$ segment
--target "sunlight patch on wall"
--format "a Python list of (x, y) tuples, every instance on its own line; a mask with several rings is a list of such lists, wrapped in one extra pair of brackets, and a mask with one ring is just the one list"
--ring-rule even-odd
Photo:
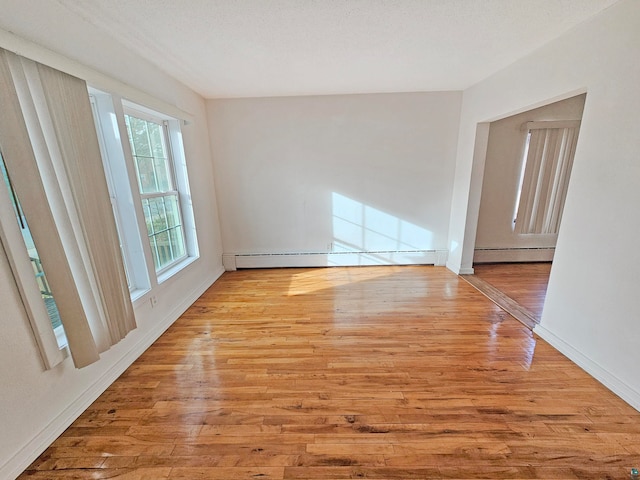
[(430, 231), (412, 223), (335, 192), (332, 193), (334, 253), (349, 252), (363, 252), (367, 264), (376, 263), (382, 264), (401, 263), (402, 252), (411, 253), (432, 249), (433, 235)]

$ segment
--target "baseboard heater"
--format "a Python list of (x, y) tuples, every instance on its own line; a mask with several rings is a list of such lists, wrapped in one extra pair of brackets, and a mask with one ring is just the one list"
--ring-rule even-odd
[(552, 262), (555, 251), (555, 247), (529, 247), (527, 248), (475, 248), (473, 262), (475, 263), (528, 262)]
[(442, 266), (446, 263), (448, 254), (447, 250), (411, 250), (406, 251), (329, 252), (325, 253), (270, 253), (238, 254), (223, 254), (223, 264), (226, 271), (233, 271), (238, 269), (261, 268), (310, 267), (351, 266), (398, 265), (433, 265)]

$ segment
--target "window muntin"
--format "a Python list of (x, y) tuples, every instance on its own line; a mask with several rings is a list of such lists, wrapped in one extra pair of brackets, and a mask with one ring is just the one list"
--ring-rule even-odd
[(173, 168), (173, 161), (169, 146), (166, 121), (150, 118), (144, 114), (128, 110), (125, 114), (125, 122), (136, 172), (138, 189), (141, 197), (147, 231), (156, 273), (160, 274), (187, 257), (184, 228), (181, 214), (180, 195), (176, 187)]

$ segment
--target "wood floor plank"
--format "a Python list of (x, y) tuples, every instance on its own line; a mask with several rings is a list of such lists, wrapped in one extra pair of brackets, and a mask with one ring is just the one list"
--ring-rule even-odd
[(478, 264), (474, 265), (474, 275), (491, 285), (532, 314), (538, 323), (541, 318), (552, 264), (548, 262), (533, 262), (531, 263), (506, 263)]
[(631, 467), (639, 464), (640, 413), (634, 410), (464, 281), (442, 267), (371, 267), (363, 268), (287, 269), (227, 272), (18, 478), (218, 479), (457, 478), (626, 478)]

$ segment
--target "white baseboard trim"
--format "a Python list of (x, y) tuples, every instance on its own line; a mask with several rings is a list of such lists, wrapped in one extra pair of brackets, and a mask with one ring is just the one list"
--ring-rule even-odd
[(20, 475), (47, 448), (141, 355), (224, 273), (224, 269), (221, 267), (210, 276), (196, 288), (179, 304), (166, 314), (160, 322), (153, 329), (149, 331), (123, 356), (54, 419), (40, 432), (24, 446), (0, 468), (0, 479), (13, 479)]
[(640, 411), (640, 392), (628, 385), (611, 372), (607, 370), (546, 328), (542, 324), (538, 324), (532, 331), (568, 358), (618, 396), (638, 411)]
[(235, 271), (237, 270), (236, 259), (236, 255), (232, 254), (223, 254), (222, 257), (222, 261), (225, 271)]
[(449, 253), (445, 250), (416, 250), (414, 251), (386, 251), (352, 252), (304, 253), (245, 254), (223, 254), (223, 260), (226, 270), (246, 268), (319, 267), (344, 266), (404, 265), (434, 265), (441, 266), (445, 265)]
[(471, 267), (464, 267), (452, 264), (453, 263), (447, 262), (445, 265), (447, 269), (453, 272), (454, 274), (459, 275), (469, 275), (474, 274), (474, 269)]
[(542, 247), (540, 248), (476, 248), (474, 251), (474, 263), (526, 262), (548, 262), (552, 261), (556, 249), (552, 247)]

